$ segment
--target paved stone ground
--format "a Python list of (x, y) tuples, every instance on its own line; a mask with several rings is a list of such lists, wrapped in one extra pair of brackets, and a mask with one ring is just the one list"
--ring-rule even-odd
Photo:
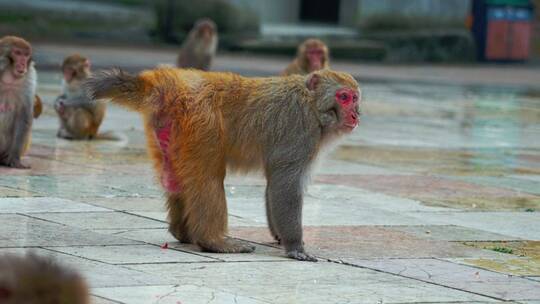
[[(231, 235), (253, 243), (257, 248), (254, 254), (209, 254), (177, 242), (167, 233), (162, 193), (154, 181), (151, 165), (146, 155), (140, 119), (135, 114), (110, 106), (101, 132), (113, 132), (120, 140), (114, 141), (73, 142), (55, 138), (57, 123), (50, 104), (60, 90), (60, 73), (41, 71), (39, 93), (46, 102), (45, 114), (36, 121), (33, 128), (33, 145), (25, 160), (33, 169), (24, 171), (0, 168), (0, 253), (22, 253), (28, 250), (51, 256), (81, 271), (91, 284), (94, 303), (489, 303), (493, 302), (540, 303), (540, 98), (519, 87), (424, 84), (390, 81), (369, 81), (364, 86), (364, 115), (360, 127), (320, 164), (306, 195), (304, 218), (306, 247), (321, 260), (317, 263), (299, 262), (284, 258), (282, 250), (273, 244), (267, 231), (263, 205), (264, 181), (260, 176), (228, 177), (226, 181)], [(272, 74), (278, 67), (258, 70), (255, 59), (247, 67), (241, 59), (225, 57), (218, 60), (218, 66), (253, 74)], [(135, 51), (125, 56), (138, 61), (170, 62), (174, 56)], [(55, 55), (48, 49), (37, 57), (52, 62)], [(93, 61), (98, 66), (109, 65), (105, 60), (96, 55)], [(125, 59), (125, 67), (138, 68)], [(169, 249), (160, 248), (167, 242)]]

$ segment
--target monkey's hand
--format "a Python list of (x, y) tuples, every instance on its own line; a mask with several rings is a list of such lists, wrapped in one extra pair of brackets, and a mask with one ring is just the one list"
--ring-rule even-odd
[(301, 261), (317, 262), (318, 260), (317, 258), (307, 253), (302, 249), (300, 250), (292, 250), (287, 252), (287, 256), (290, 258), (295, 259)]

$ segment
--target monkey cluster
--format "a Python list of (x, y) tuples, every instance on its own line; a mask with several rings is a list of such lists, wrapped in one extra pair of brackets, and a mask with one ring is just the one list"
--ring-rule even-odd
[(76, 272), (58, 263), (50, 258), (39, 256), (33, 253), (29, 253), (24, 256), (14, 255), (0, 255), (0, 303), (5, 304), (62, 304), (66, 303), (73, 304), (89, 304), (89, 293), (87, 285), (84, 279)]
[[(220, 253), (245, 253), (254, 251), (253, 245), (227, 237), (227, 205), (223, 180), (228, 171), (261, 171), (268, 180), (265, 195), (266, 214), (270, 233), (283, 246), (288, 257), (299, 260), (316, 261), (304, 248), (302, 233), (303, 189), (313, 164), (323, 148), (355, 129), (359, 122), (360, 89), (358, 84), (351, 75), (329, 70), (329, 50), (321, 40), (308, 39), (298, 47), (297, 56), (280, 77), (250, 78), (231, 73), (208, 72), (217, 47), (217, 27), (210, 19), (204, 19), (197, 22), (182, 46), (178, 59), (178, 68), (162, 67), (132, 75), (117, 69), (92, 74), (89, 58), (76, 54), (68, 56), (62, 64), (63, 82), (62, 94), (53, 103), (61, 124), (56, 136), (68, 139), (94, 139), (105, 114), (105, 99), (140, 113), (143, 119), (149, 153), (166, 196), (170, 233), (181, 242), (198, 245), (204, 251)], [(36, 75), (31, 58), (32, 52), (30, 44), (21, 38), (5, 37), (0, 40), (0, 163), (7, 166), (22, 168), (21, 157), (28, 146), (33, 115), (37, 112), (39, 98), (35, 95)]]

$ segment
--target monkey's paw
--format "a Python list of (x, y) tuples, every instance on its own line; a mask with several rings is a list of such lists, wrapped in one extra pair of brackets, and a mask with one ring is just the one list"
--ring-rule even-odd
[(14, 160), (10, 161), (7, 161), (5, 165), (12, 168), (23, 169), (30, 169), (30, 166), (26, 165), (25, 165), (19, 160)]
[(255, 250), (255, 246), (252, 245), (246, 242), (235, 240), (231, 238), (224, 238), (223, 242), (210, 244), (206, 244), (203, 242), (199, 242), (199, 246), (203, 249), (203, 251), (218, 253), (250, 253)]
[(318, 260), (317, 258), (313, 256), (302, 251), (294, 250), (287, 252), (287, 256), (290, 258), (295, 259), (301, 261), (317, 262)]

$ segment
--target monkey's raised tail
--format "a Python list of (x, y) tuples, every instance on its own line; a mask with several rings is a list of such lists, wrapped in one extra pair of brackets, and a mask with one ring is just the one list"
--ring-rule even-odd
[(141, 112), (146, 108), (144, 99), (145, 95), (145, 82), (138, 76), (127, 73), (119, 69), (111, 69), (113, 70), (103, 71), (98, 73), (88, 79), (85, 83), (85, 88), (89, 97), (96, 99), (110, 98), (113, 102), (129, 108), (133, 110)]

